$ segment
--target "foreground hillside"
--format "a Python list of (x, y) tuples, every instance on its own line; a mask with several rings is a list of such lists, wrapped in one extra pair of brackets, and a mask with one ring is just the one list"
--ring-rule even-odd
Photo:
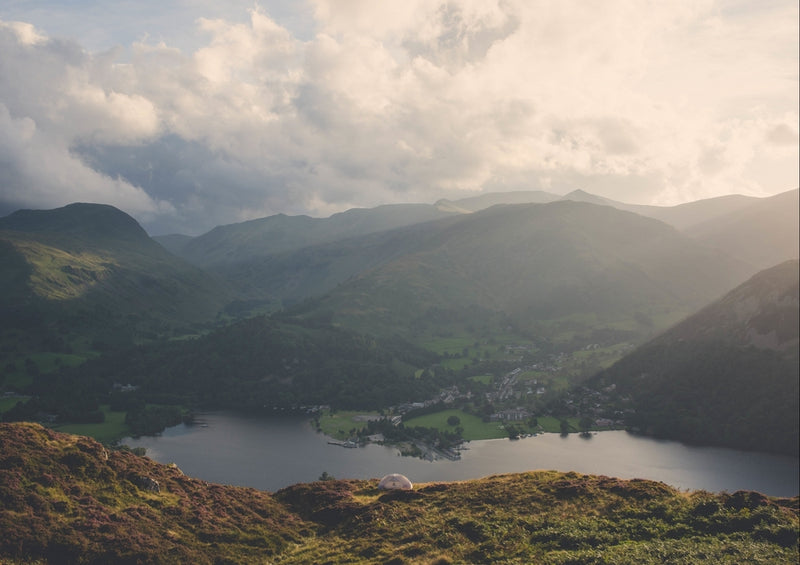
[(599, 389), (614, 386), (617, 396), (631, 398), (635, 412), (629, 416), (628, 423), (654, 435), (693, 442), (797, 455), (800, 436), (798, 420), (799, 375), (800, 278), (798, 260), (792, 260), (763, 271), (710, 305), (622, 359), (595, 379)]
[(545, 471), (491, 477), (473, 481), (417, 485), (413, 491), (378, 491), (378, 480), (337, 480), (295, 485), (272, 494), (245, 488), (215, 485), (186, 477), (176, 467), (161, 465), (126, 451), (107, 451), (99, 444), (86, 438), (56, 433), (34, 424), (0, 424), (0, 561), (11, 563), (527, 563), (796, 563), (798, 552), (798, 499), (773, 499), (751, 491), (717, 495), (704, 492), (679, 492), (661, 483)]

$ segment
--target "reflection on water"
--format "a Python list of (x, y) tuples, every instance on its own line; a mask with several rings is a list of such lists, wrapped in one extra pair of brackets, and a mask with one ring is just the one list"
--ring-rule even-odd
[(718, 491), (755, 490), (772, 496), (794, 496), (798, 494), (798, 459), (794, 458), (720, 448), (697, 447), (632, 435), (623, 431), (601, 432), (584, 439), (575, 433), (565, 437), (555, 433), (514, 441), (503, 439), (470, 442), (460, 461), (426, 461), (400, 456), (395, 448), (372, 445), (357, 449), (349, 449), (327, 444), (327, 438), (315, 432), (305, 419), (294, 417), (262, 418), (223, 413), (202, 415), (198, 424), (175, 426), (157, 437), (124, 440), (129, 445), (146, 447), (148, 456), (163, 463), (175, 462), (187, 475), (210, 481), (274, 491), (291, 484), (317, 480), (323, 471), (338, 478), (378, 478), (389, 473), (403, 473), (415, 483), (471, 479), (495, 474), (545, 469), (658, 480), (682, 489)]

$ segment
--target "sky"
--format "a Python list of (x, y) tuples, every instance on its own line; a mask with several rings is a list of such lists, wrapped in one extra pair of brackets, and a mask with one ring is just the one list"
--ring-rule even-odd
[(4, 0), (0, 5), (0, 217), (20, 208), (54, 208), (73, 202), (110, 203), (135, 217), (153, 235), (176, 233), (198, 235), (216, 226), (282, 213), (324, 217), (354, 207), (463, 198), (487, 192), (541, 190), (561, 195), (576, 189), (630, 203), (668, 205), (728, 194), (767, 196), (799, 187), (799, 20), (797, 0), (403, 0), (266, 0), (254, 1), (171, 0)]

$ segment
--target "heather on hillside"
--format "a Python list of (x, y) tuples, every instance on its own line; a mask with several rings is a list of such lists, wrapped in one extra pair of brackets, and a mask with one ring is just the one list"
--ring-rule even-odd
[(12, 563), (246, 563), (529, 563), (796, 563), (798, 551), (798, 500), (767, 497), (755, 492), (722, 493), (682, 492), (657, 482), (545, 471), (495, 476), (471, 482), (418, 484), (413, 491), (380, 491), (376, 480), (329, 480), (292, 486), (273, 493), (211, 484), (184, 476), (177, 467), (162, 465), (126, 451), (108, 451), (91, 439), (57, 433), (33, 424), (4, 424), (0, 426), (0, 502), (0, 560)]

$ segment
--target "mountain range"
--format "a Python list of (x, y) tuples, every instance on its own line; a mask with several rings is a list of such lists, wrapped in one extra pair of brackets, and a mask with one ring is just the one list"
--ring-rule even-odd
[(797, 230), (798, 221), (797, 190), (764, 199), (733, 195), (667, 207), (632, 205), (614, 201), (577, 190), (563, 196), (537, 191), (489, 194), (455, 201), (440, 201), (432, 205), (398, 205), (352, 210), (326, 218), (281, 215), (220, 227), (195, 238), (175, 235), (154, 238), (174, 253), (226, 280), (241, 293), (252, 299), (265, 300), (266, 295), (274, 304), (289, 304), (308, 297), (322, 295), (351, 278), (409, 252), (416, 251), (429, 230), (443, 229), (452, 221), (469, 221), (469, 216), (495, 206), (513, 206), (525, 204), (548, 204), (560, 201), (573, 201), (609, 207), (656, 219), (673, 227), (694, 242), (746, 264), (747, 275), (798, 255)]
[[(105, 205), (75, 204), (56, 210), (21, 210), (0, 220), (0, 249), (5, 267), (0, 275), (4, 332), (28, 342), (21, 350), (85, 351), (91, 345), (122, 344), (192, 331), (199, 324), (212, 323), (220, 312), (240, 316), (320, 298), (305, 309), (363, 330), (382, 332), (410, 322), (412, 335), (433, 320), (453, 319), (456, 331), (473, 324), (511, 324), (550, 340), (565, 332), (541, 321), (562, 320), (582, 310), (589, 318), (580, 331), (617, 322), (633, 333), (660, 328), (735, 285), (767, 263), (797, 256), (797, 190), (766, 199), (731, 196), (666, 208), (627, 205), (577, 191), (562, 197), (539, 191), (491, 194), (455, 201), (356, 209), (326, 218), (280, 215), (217, 228), (197, 238), (175, 235), (150, 239), (132, 217)], [(671, 231), (662, 223), (642, 219), (648, 215), (677, 227)], [(647, 323), (642, 328), (631, 322), (632, 316)], [(675, 276), (685, 259), (685, 276)], [(616, 236), (608, 227), (620, 222)], [(613, 310), (617, 320), (606, 319)]]
[(313, 303), (312, 312), (332, 311), (334, 322), (374, 332), (407, 331), (418, 334), (443, 325), (464, 326), (484, 324), (493, 318), (548, 340), (558, 340), (566, 325), (579, 332), (620, 324), (631, 331), (651, 331), (651, 327), (636, 327), (636, 317), (663, 325), (663, 316), (687, 314), (744, 279), (752, 268), (739, 261), (705, 249), (664, 223), (610, 207), (571, 201), (493, 207), (482, 211), (344, 242), (306, 249), (303, 253), (304, 262), (293, 272), (295, 284), (325, 279), (319, 273), (329, 273), (354, 256), (371, 263)]
[[(235, 263), (320, 243), (328, 243), (350, 237), (369, 234), (450, 216), (474, 213), (497, 205), (540, 204), (563, 200), (577, 201), (612, 207), (663, 221), (681, 231), (698, 228), (710, 222), (709, 226), (697, 230), (700, 237), (704, 232), (710, 234), (714, 222), (720, 223), (717, 229), (723, 232), (734, 228), (732, 224), (743, 220), (756, 227), (784, 230), (793, 227), (791, 200), (797, 201), (798, 190), (787, 191), (774, 197), (762, 198), (730, 195), (670, 206), (633, 205), (594, 195), (579, 189), (562, 196), (542, 191), (524, 191), (485, 194), (453, 201), (441, 200), (433, 204), (387, 205), (369, 209), (354, 209), (326, 218), (278, 215), (219, 227), (197, 237), (174, 234), (154, 238), (172, 252), (194, 263), (204, 266)], [(758, 207), (771, 208), (771, 212), (779, 212), (780, 220), (774, 224), (762, 222), (764, 210)], [(751, 218), (737, 219), (737, 212), (747, 216), (751, 206), (756, 208)], [(784, 240), (779, 247), (796, 249), (792, 243)]]
[(326, 318), (362, 331), (401, 333), (410, 338), (420, 332), (463, 332), (465, 327), (509, 325), (539, 340), (560, 342), (569, 334), (586, 341), (597, 330), (622, 331), (618, 339), (634, 339), (664, 328), (766, 266), (798, 256), (798, 190), (767, 198), (729, 196), (669, 207), (639, 206), (615, 202), (577, 190), (563, 197), (539, 191), (490, 194), (455, 201), (355, 209), (326, 218), (280, 215), (217, 228), (197, 238), (175, 235), (151, 239), (131, 217), (107, 205), (75, 204), (55, 210), (21, 210), (0, 220), (0, 249), (5, 267), (0, 274), (4, 334), (27, 343), (18, 352), (87, 350), (93, 344), (122, 344), (197, 331), (198, 324), (211, 324), (220, 313), (237, 316), (288, 307), (295, 315)]
[(369, 209), (353, 209), (324, 218), (314, 218), (307, 216), (289, 216), (282, 214), (235, 224), (217, 227), (204, 235), (188, 239), (173, 235), (155, 239), (183, 258), (200, 266), (207, 266), (233, 264), (277, 253), (295, 250), (315, 244), (353, 237), (419, 223), (452, 215), (436, 206), (423, 204), (383, 205)]
[[(173, 235), (154, 242), (130, 216), (108, 205), (76, 204), (49, 211), (22, 210), (0, 220), (0, 364), (3, 389), (70, 398), (69, 414), (86, 404), (94, 415), (108, 386), (125, 378), (148, 385), (138, 400), (178, 403), (215, 398), (215, 379), (233, 367), (237, 375), (225, 387), (234, 403), (247, 398), (262, 404), (326, 403), (310, 389), (343, 391), (347, 403), (363, 397), (370, 405), (385, 397), (378, 383), (412, 380), (434, 361), (413, 351), (436, 340), (457, 339), (464, 344), (487, 343), (498, 335), (532, 344), (529, 350), (541, 357), (603, 347), (617, 360), (622, 350), (652, 338), (755, 275), (763, 263), (798, 258), (798, 190), (768, 198), (726, 197), (666, 208), (623, 205), (578, 190), (562, 198), (540, 192), (489, 195), (432, 205), (400, 205), (350, 211), (324, 219), (282, 215), (218, 228), (196, 238)], [(795, 299), (789, 311), (767, 307), (770, 297), (728, 295), (702, 323), (687, 321), (626, 358), (600, 377), (604, 387), (615, 386), (636, 405), (630, 424), (661, 436), (786, 452), (797, 433), (776, 431), (796, 407), (781, 401), (796, 392), (797, 382), (784, 376), (796, 363), (797, 342), (782, 338), (796, 323), (797, 282), (780, 292)], [(311, 372), (301, 361), (304, 356), (333, 350), (344, 343), (341, 358), (329, 355), (336, 378), (324, 383), (325, 362)], [(367, 374), (346, 370), (356, 359), (367, 360), (370, 367), (387, 362), (370, 387)], [(743, 312), (746, 304), (760, 304), (745, 331), (722, 311)], [(87, 385), (76, 386), (83, 372), (57, 369), (108, 352), (86, 368)], [(270, 321), (256, 319), (230, 324), (259, 310), (277, 310)], [(292, 353), (281, 362), (263, 356), (283, 344)], [(759, 343), (734, 343), (729, 338), (741, 334)], [(782, 266), (778, 275), (797, 270), (797, 261)], [(710, 338), (713, 327), (722, 328), (726, 339)], [(746, 422), (759, 422), (759, 432), (742, 430)], [(776, 436), (774, 442), (759, 443), (766, 433)], [(770, 285), (753, 283), (746, 288), (764, 289)], [(391, 401), (408, 399), (392, 392)], [(151, 348), (126, 349), (151, 342)], [(762, 347), (777, 341), (779, 348)]]

